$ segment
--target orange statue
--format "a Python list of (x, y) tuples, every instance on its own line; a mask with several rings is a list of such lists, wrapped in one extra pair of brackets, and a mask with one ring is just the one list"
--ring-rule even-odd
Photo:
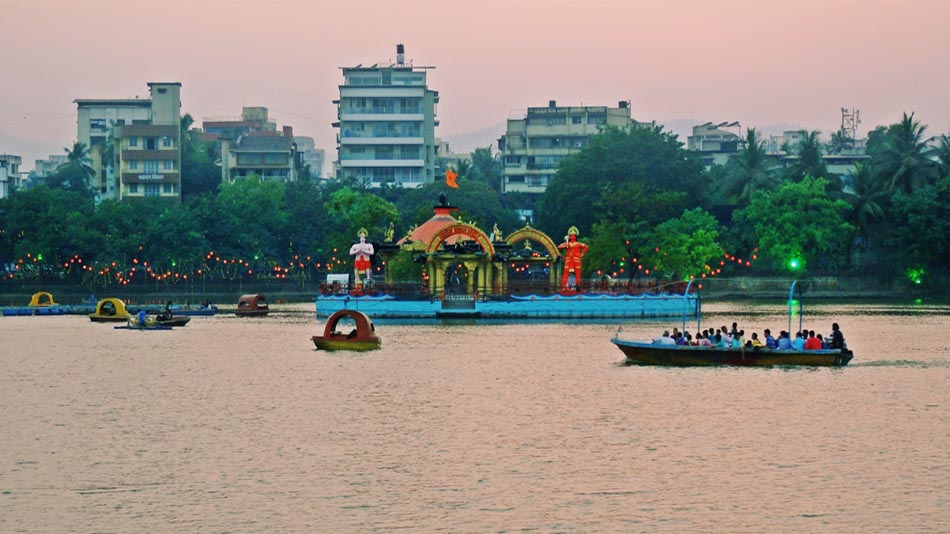
[(354, 285), (362, 283), (359, 275), (364, 274), (367, 280), (371, 280), (372, 274), (370, 257), (375, 253), (374, 248), (372, 244), (365, 241), (368, 234), (365, 228), (361, 228), (358, 233), (359, 239), (358, 243), (352, 245), (350, 249), (350, 255), (354, 255)]
[(581, 284), (582, 262), (583, 255), (587, 252), (589, 247), (585, 244), (577, 240), (578, 230), (576, 226), (572, 226), (569, 230), (564, 243), (558, 245), (558, 249), (563, 250), (564, 262), (564, 267), (561, 284), (562, 289), (566, 290), (570, 289), (568, 285), (570, 273), (574, 273), (574, 289), (579, 288)]

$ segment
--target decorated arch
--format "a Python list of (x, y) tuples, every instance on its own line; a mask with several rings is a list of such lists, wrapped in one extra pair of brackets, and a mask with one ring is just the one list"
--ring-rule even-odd
[(528, 225), (510, 234), (506, 240), (509, 245), (513, 245), (521, 241), (530, 240), (540, 243), (548, 253), (552, 260), (559, 256), (559, 252), (557, 246), (548, 235)]
[(440, 229), (429, 241), (426, 248), (426, 254), (431, 254), (437, 251), (440, 245), (449, 238), (455, 236), (464, 236), (476, 241), (483, 251), (490, 256), (494, 254), (495, 250), (489, 237), (481, 230), (474, 225), (462, 222), (455, 222)]

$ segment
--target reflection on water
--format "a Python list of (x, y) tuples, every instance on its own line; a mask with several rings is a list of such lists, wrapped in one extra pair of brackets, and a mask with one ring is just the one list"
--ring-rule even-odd
[[(0, 318), (0, 506), (0, 531), (55, 532), (300, 532), (407, 531), (676, 532), (946, 532), (950, 519), (950, 392), (950, 342), (945, 335), (948, 308), (863, 304), (806, 306), (803, 325), (823, 333), (838, 321), (857, 357), (849, 367), (837, 369), (674, 368), (626, 367), (609, 337), (651, 338), (680, 320), (506, 323), (376, 322), (383, 349), (367, 353), (316, 352), (309, 337), (323, 331), (310, 303), (277, 307), (269, 318), (195, 317), (187, 327), (169, 332), (117, 331), (82, 317)], [(703, 303), (702, 328), (736, 322), (747, 332), (787, 328), (786, 305)]]

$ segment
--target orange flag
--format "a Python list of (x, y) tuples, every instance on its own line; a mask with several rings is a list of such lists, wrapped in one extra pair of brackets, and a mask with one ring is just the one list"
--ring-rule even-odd
[(445, 175), (446, 183), (449, 187), (456, 188), (457, 190), (458, 186), (456, 182), (458, 175), (450, 169), (446, 169)]

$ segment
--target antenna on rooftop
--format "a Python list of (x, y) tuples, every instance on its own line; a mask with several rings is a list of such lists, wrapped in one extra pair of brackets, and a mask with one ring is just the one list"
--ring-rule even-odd
[(842, 120), (841, 125), (841, 129), (848, 133), (852, 140), (857, 140), (857, 128), (861, 121), (859, 116), (860, 112), (858, 109), (841, 108)]

